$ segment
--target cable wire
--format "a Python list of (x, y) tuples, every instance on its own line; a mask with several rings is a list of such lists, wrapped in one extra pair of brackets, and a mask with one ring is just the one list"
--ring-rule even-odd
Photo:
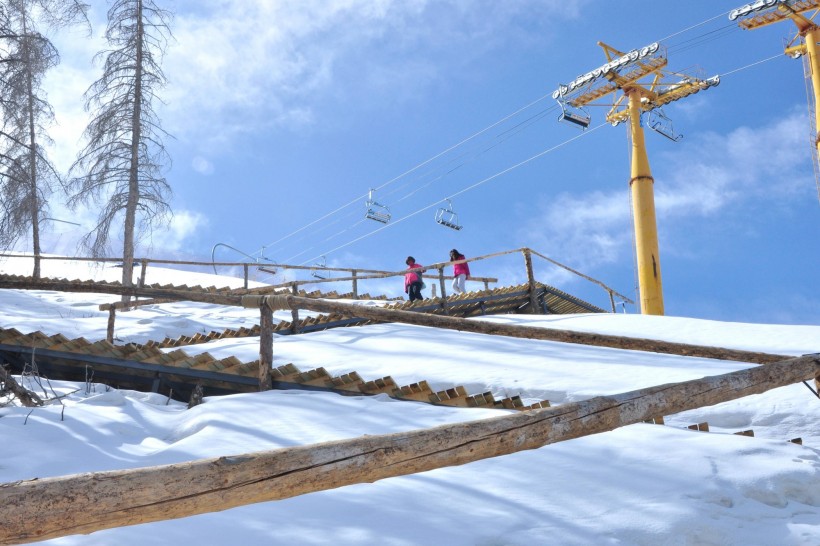
[[(491, 129), (497, 126), (547, 98), (551, 97), (550, 93), (535, 100), (502, 118), (494, 123), (453, 145), (437, 154), (375, 188), (379, 190), (408, 175), (455, 149), (485, 133)], [(308, 228), (351, 205), (359, 202), (368, 194), (364, 194), (357, 197), (353, 200), (330, 212), (289, 234), (284, 236), (269, 244), (263, 246), (264, 249)]]
[[(432, 208), (447, 200), (461, 195), (502, 175), (507, 173), (580, 138), (585, 135), (597, 130), (607, 123), (603, 123), (581, 134), (566, 140), (531, 157), (481, 180), (449, 196), (446, 199), (438, 200), (388, 224), (386, 224), (371, 232), (358, 237), (342, 245), (338, 246), (304, 262), (301, 265), (339, 250), (389, 228)], [(781, 56), (781, 53), (732, 70), (721, 74), (722, 77), (736, 73), (772, 60)]]
[(561, 142), (526, 159), (479, 181), (447, 197), (446, 199), (438, 200), (407, 215), (366, 234), (308, 260), (301, 265), (346, 247), (400, 223), (419, 214), (437, 206), (447, 200), (463, 194), (498, 177), (510, 172), (568, 144), (603, 127), (607, 123), (603, 123), (595, 127), (576, 136)]
[(666, 41), (674, 37), (689, 31), (700, 26), (707, 24), (712, 21), (726, 16), (731, 12), (727, 11), (708, 19), (684, 29), (659, 40), (658, 42)]
[[(380, 190), (409, 175), (503, 123), (550, 96), (544, 95), (479, 131), (469, 136), (375, 188)], [(397, 203), (409, 198), (455, 171), (465, 164), (488, 152), (506, 140), (544, 117), (554, 107), (544, 110), (519, 123), (496, 136), (497, 139), (512, 131), (511, 135), (496, 142), (473, 155), (466, 161), (434, 177), (426, 183), (395, 201)], [(737, 26), (732, 24), (699, 35), (674, 45), (669, 46), (669, 50), (680, 52), (702, 44), (725, 36), (730, 28), (738, 30)], [(368, 194), (363, 194), (325, 215), (263, 247), (263, 249), (281, 242), (309, 228), (352, 205), (360, 202)], [(393, 222), (318, 256), (326, 255), (372, 235), (443, 202), (439, 200), (432, 204)], [(550, 149), (496, 174), (450, 196), (452, 198), (541, 156), (551, 150)], [(725, 12), (669, 35), (657, 41), (666, 41), (725, 16), (730, 12)], [(724, 77), (772, 60), (780, 55), (773, 56), (722, 74)], [(323, 242), (336, 237), (362, 223), (361, 219), (347, 228), (328, 237)], [(387, 195), (393, 195), (412, 182), (408, 182)], [(292, 256), (296, 257), (311, 249), (310, 248)], [(579, 136), (564, 142), (568, 143)], [(431, 172), (423, 176), (435, 174)]]

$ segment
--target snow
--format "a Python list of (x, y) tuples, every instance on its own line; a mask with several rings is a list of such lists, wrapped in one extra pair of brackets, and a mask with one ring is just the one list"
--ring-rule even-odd
[[(667, 416), (665, 426), (642, 424), (478, 462), (187, 518), (107, 530), (42, 542), (61, 545), (180, 544), (420, 545), (643, 544), (820, 544), (820, 401), (804, 385), (798, 384), (722, 404)], [(62, 402), (35, 409), (11, 406), (0, 408), (0, 482), (164, 464), (424, 428), (503, 415), (505, 410), (450, 408), (377, 396), (349, 396), (307, 391), (279, 391), (208, 398), (192, 410), (161, 395), (117, 390), (98, 384), (53, 382), (28, 387), (63, 396)], [(435, 391), (463, 384), (471, 394), (490, 391), (498, 398), (519, 394), (526, 403), (547, 399), (553, 405), (743, 369), (749, 364), (491, 336), (396, 324), (381, 324), (274, 338), (275, 366), (291, 362), (303, 370), (324, 366), (333, 375), (356, 370), (366, 381), (391, 375), (399, 385), (427, 380)], [(692, 343), (790, 355), (820, 351), (820, 326), (729, 323), (680, 317), (602, 314), (546, 316), (494, 316), (483, 320)], [(110, 295), (0, 290), (0, 327), (98, 340), (105, 337), (107, 315), (96, 306), (117, 299)], [(143, 341), (257, 324), (255, 311), (181, 302), (149, 306), (117, 315), (116, 337), (123, 341)], [(207, 351), (217, 357), (233, 355), (246, 362), (258, 356), (257, 338), (221, 340), (183, 349), (191, 354)], [(151, 267), (148, 282), (242, 286), (237, 279)], [(43, 274), (72, 278), (117, 280), (118, 268), (48, 261)], [(0, 272), (26, 275), (31, 269), (22, 260), (0, 260)], [(695, 432), (686, 426), (708, 421), (711, 432)], [(754, 438), (731, 434), (753, 428)], [(802, 447), (787, 440), (802, 437)]]

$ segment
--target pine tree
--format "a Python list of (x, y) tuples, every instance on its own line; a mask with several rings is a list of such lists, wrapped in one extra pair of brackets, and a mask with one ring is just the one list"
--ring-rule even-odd
[(101, 205), (96, 227), (82, 241), (94, 257), (106, 256), (112, 229), (118, 227), (120, 218), (123, 226), (123, 285), (132, 285), (135, 242), (139, 236), (168, 221), (171, 215), (169, 201), (171, 189), (163, 174), (171, 161), (162, 139), (169, 135), (163, 130), (153, 105), (160, 100), (156, 94), (167, 82), (159, 64), (172, 37), (169, 25), (172, 14), (159, 8), (153, 0), (114, 0), (109, 10), (106, 37), (110, 49), (99, 52), (96, 59), (104, 59), (102, 76), (85, 92), (86, 109), (92, 113), (92, 119), (84, 133), (87, 143), (72, 168), (70, 206), (93, 202)]
[(47, 156), (45, 148), (51, 142), (46, 130), (54, 121), (53, 111), (40, 85), (47, 71), (59, 63), (59, 55), (50, 40), (37, 29), (41, 23), (54, 29), (78, 22), (86, 22), (87, 4), (68, 0), (7, 0), (0, 7), (0, 112), (2, 119), (0, 130), (0, 218), (0, 247), (9, 248), (30, 232), (34, 257), (33, 277), (40, 278), (41, 227), (47, 216), (48, 198), (56, 186), (63, 181)]

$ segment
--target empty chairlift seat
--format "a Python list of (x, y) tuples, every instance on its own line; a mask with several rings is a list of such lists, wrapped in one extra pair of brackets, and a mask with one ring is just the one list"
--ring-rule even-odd
[(435, 220), (438, 224), (456, 230), (461, 230), (463, 226), (459, 224), (458, 215), (452, 208), (452, 204), (448, 198), (448, 208), (439, 208), (435, 216)]
[(683, 135), (675, 133), (671, 121), (663, 112), (659, 107), (647, 113), (647, 126), (654, 131), (671, 140), (676, 142), (680, 140)]
[(585, 129), (589, 127), (591, 121), (591, 117), (586, 111), (581, 108), (572, 108), (568, 103), (561, 101), (557, 101), (562, 110), (562, 112), (558, 119), (560, 121), (567, 122)]
[(388, 207), (377, 202), (373, 198), (374, 189), (369, 190), (369, 196), (366, 205), (367, 210), (365, 216), (366, 218), (386, 224), (390, 221), (391, 215)]

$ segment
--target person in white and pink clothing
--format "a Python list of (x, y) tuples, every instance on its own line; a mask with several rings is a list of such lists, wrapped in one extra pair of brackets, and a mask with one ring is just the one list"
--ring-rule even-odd
[[(465, 293), (465, 288), (466, 280), (470, 275), (469, 264), (466, 262), (462, 262), (453, 264), (453, 273), (454, 277), (452, 285), (453, 289), (456, 294), (460, 294)], [(466, 257), (455, 249), (450, 250), (450, 261), (454, 262), (460, 260), (464, 260)]]

